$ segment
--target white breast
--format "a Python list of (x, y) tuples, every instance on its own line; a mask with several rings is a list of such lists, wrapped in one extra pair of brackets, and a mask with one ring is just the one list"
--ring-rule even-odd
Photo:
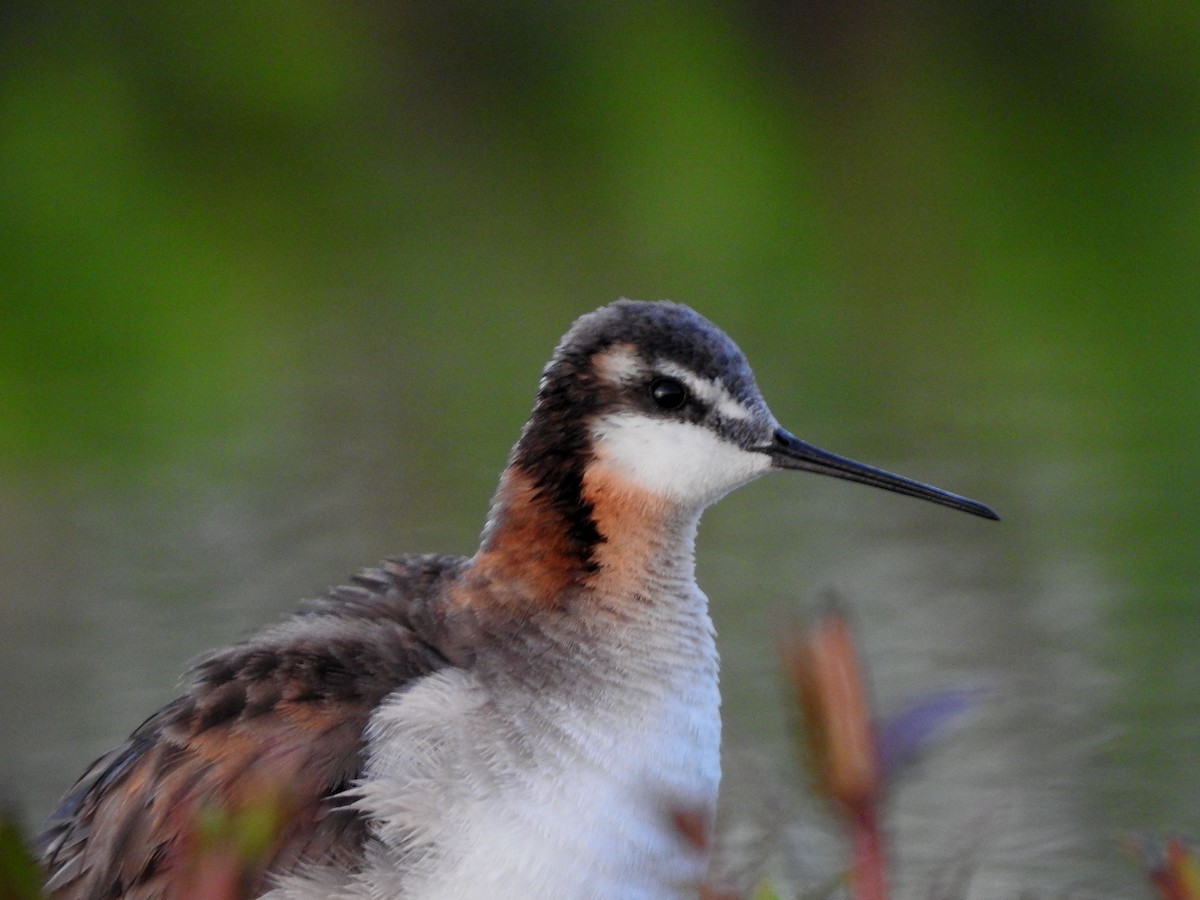
[(318, 896), (456, 900), (481, 896), (503, 900), (695, 897), (707, 864), (706, 854), (678, 829), (679, 816), (712, 818), (718, 785), (720, 729), (716, 655), (703, 597), (697, 590), (684, 611), (640, 610), (655, 621), (623, 621), (616, 637), (597, 650), (577, 641), (550, 645), (535, 667), (514, 678), (491, 678), (486, 671), (445, 670), (388, 699), (370, 725), (367, 774), (355, 805), (374, 820), (376, 837), (362, 871), (343, 877), (325, 873), (307, 888), (293, 877), (270, 897), (297, 900)]

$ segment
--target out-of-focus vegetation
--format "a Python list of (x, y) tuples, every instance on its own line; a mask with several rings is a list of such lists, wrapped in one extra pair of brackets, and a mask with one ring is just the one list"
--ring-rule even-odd
[(0, 896), (8, 900), (38, 900), (42, 897), (41, 887), (42, 879), (19, 823), (8, 812), (0, 812)]
[[(212, 5), (9, 3), (0, 24), (0, 218), (2, 445), (8, 465), (110, 457), (119, 463), (269, 402), (254, 393), (303, 363), (305, 327), (329, 311), (409, 328), (404, 353), (442, 317), (513, 330), (526, 318), (566, 304), (572, 311), (624, 292), (689, 299), (735, 330), (785, 310), (817, 334), (878, 334), (864, 364), (885, 367), (910, 338), (939, 337), (925, 376), (971, 356), (984, 382), (997, 367), (1023, 373), (1031, 392), (1049, 367), (1077, 381), (1084, 399), (1047, 443), (1101, 431), (1154, 468), (1179, 464), (1162, 453), (1185, 443), (1138, 429), (1135, 409), (1196, 401), (1195, 365), (1200, 82), (1200, 20), (1191, 4), (1007, 3), (871, 2), (857, 5), (658, 2), (627, 7), (519, 2), (383, 4), (300, 1)], [(1178, 415), (1173, 426), (1195, 438), (1194, 417)], [(1038, 400), (1016, 391), (1014, 405)]]
[[(0, 673), (0, 719), (23, 724), (0, 735), (0, 764), (41, 811), (87, 762), (163, 700), (187, 657), (266, 620), (350, 568), (391, 550), (465, 550), (536, 383), (536, 368), (573, 316), (621, 295), (687, 301), (729, 331), (747, 350), (777, 416), (801, 435), (994, 503), (1006, 521), (985, 533), (832, 486), (749, 490), (708, 516), (699, 565), (722, 637), (727, 735), (768, 742), (760, 628), (780, 582), (808, 590), (847, 576), (861, 596), (889, 598), (860, 617), (890, 683), (921, 679), (911, 659), (947, 674), (983, 668), (1015, 697), (979, 740), (989, 772), (1020, 773), (1028, 789), (1007, 827), (1026, 836), (1036, 830), (1035, 797), (1064, 812), (1092, 858), (1107, 858), (1109, 828), (1200, 829), (1194, 762), (1200, 739), (1200, 484), (1195, 461), (1200, 439), (1200, 8), (1194, 3), (869, 1), (853, 4), (658, 0), (630, 5), (516, 2), (61, 3), (12, 0), (0, 13)], [(1033, 840), (1002, 848), (1007, 860), (1055, 852), (1058, 818)]]

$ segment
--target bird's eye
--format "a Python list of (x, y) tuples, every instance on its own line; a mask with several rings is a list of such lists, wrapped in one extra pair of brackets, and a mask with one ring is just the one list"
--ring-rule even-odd
[(671, 411), (680, 409), (688, 400), (688, 389), (676, 379), (663, 377), (654, 380), (650, 385), (650, 395), (654, 402), (659, 408)]

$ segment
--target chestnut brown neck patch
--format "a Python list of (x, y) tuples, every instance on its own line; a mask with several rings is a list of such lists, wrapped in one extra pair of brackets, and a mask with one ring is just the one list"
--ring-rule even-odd
[[(578, 499), (575, 504), (567, 504), (563, 493), (550, 494), (539, 488), (528, 472), (511, 466), (505, 473), (494, 505), (492, 522), (474, 565), (475, 573), (493, 586), (490, 593), (504, 595), (493, 598), (502, 602), (520, 600), (542, 606), (553, 606), (572, 585), (581, 583), (597, 569), (593, 548), (603, 540), (593, 523), (591, 506)], [(517, 590), (496, 591), (497, 585), (507, 585)]]

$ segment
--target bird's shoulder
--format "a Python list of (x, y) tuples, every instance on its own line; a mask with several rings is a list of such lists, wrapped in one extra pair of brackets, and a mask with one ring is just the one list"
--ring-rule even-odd
[(301, 863), (330, 863), (354, 858), (366, 834), (366, 822), (336, 799), (361, 773), (364, 730), (373, 711), (386, 696), (419, 678), (450, 666), (469, 666), (468, 643), (451, 636), (463, 630), (450, 624), (446, 592), (467, 563), (460, 557), (426, 556), (393, 559), (359, 574), (291, 618), (201, 660), (192, 670), (187, 691), (149, 717), (124, 743), (95, 762), (67, 794), (40, 839), (49, 897), (100, 900), (194, 896), (210, 873), (195, 865), (222, 822), (235, 838), (251, 821), (259, 830), (252, 853), (233, 847), (235, 891), (221, 896), (257, 896), (271, 873), (286, 871)]

